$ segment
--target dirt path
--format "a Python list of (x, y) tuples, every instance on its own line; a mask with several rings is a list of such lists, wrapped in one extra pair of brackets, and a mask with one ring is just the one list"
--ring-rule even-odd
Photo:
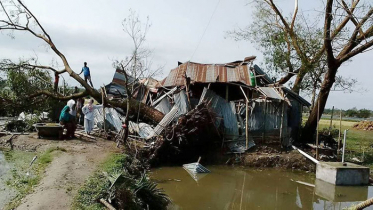
[(73, 198), (79, 188), (85, 181), (88, 177), (109, 154), (116, 151), (114, 142), (99, 140), (90, 140), (86, 141), (80, 140), (62, 141), (40, 140), (35, 138), (35, 136), (20, 136), (12, 142), (15, 148), (21, 148), (25, 150), (44, 150), (50, 147), (54, 147), (58, 146), (67, 150), (66, 152), (61, 152), (55, 155), (54, 159), (46, 169), (40, 184), (34, 189), (33, 193), (29, 194), (23, 199), (22, 203), (17, 209), (37, 210), (56, 209), (70, 209)]

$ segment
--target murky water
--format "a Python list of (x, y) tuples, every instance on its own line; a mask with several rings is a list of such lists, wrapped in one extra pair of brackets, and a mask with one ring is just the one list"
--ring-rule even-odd
[[(343, 209), (373, 196), (373, 187), (336, 187), (327, 183), (316, 181), (313, 173), (285, 171), (272, 169), (261, 170), (236, 168), (225, 166), (207, 166), (212, 172), (193, 179), (182, 167), (167, 167), (155, 169), (151, 172), (151, 178), (158, 182), (159, 187), (163, 188), (173, 201), (169, 208), (173, 210), (182, 209), (225, 209), (296, 209)], [(304, 184), (297, 183), (296, 181), (307, 183), (316, 186), (308, 186)]]

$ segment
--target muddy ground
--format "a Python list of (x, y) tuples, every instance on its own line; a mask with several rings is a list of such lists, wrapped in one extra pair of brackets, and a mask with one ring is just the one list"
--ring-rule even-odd
[[(28, 195), (22, 200), (21, 205), (16, 209), (69, 209), (74, 196), (79, 188), (85, 181), (88, 177), (107, 156), (114, 152), (120, 152), (116, 148), (114, 142), (100, 139), (96, 140), (76, 139), (65, 141), (38, 139), (35, 133), (30, 135), (22, 135), (18, 136), (12, 140), (13, 148), (18, 150), (42, 152), (52, 147), (58, 147), (66, 149), (66, 152), (62, 152), (55, 156), (53, 160), (45, 170), (40, 183), (34, 188), (32, 193)], [(11, 136), (5, 136), (0, 138), (0, 147), (10, 148), (9, 143), (5, 143)]]

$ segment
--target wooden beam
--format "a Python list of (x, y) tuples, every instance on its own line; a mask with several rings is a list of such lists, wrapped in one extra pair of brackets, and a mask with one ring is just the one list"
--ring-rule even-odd
[(246, 140), (246, 150), (248, 149), (249, 135), (248, 127), (249, 115), (249, 107), (248, 105), (249, 101), (247, 96), (245, 92), (241, 86), (240, 87), (240, 88), (246, 100), (246, 120), (245, 124)]
[(328, 135), (332, 134), (331, 133), (332, 127), (333, 117), (334, 111), (334, 107), (333, 105), (332, 110), (330, 122), (329, 130)]
[(104, 132), (106, 132), (106, 118), (105, 107), (104, 102), (105, 96), (105, 92), (104, 87), (101, 88), (102, 96), (102, 100), (103, 108), (102, 106), (103, 110), (103, 124)]
[(319, 150), (318, 152), (319, 144), (319, 114), (320, 102), (318, 101), (317, 117), (317, 124), (316, 139), (316, 158), (318, 161), (319, 157)]
[(116, 210), (114, 207), (105, 200), (102, 198), (101, 197), (100, 201), (104, 206), (105, 204), (105, 208), (106, 207), (110, 210)]
[(340, 108), (340, 119), (339, 128), (338, 143), (337, 154), (341, 153), (340, 152), (340, 148), (341, 136), (341, 127), (342, 115), (342, 111)]
[(226, 101), (229, 101), (229, 86), (227, 83), (226, 88), (226, 98), (225, 96)]
[(248, 127), (249, 115), (248, 100), (246, 100), (246, 122), (245, 126), (246, 138), (246, 150), (248, 150), (249, 134)]
[(282, 145), (283, 128), (283, 124), (284, 114), (285, 101), (283, 101), (282, 104), (281, 118), (280, 133), (280, 141)]

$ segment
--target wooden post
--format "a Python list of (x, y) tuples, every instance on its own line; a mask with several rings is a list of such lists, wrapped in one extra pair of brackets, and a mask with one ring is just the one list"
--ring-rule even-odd
[(192, 109), (191, 102), (190, 103), (189, 89), (189, 85), (188, 78), (186, 74), (186, 71), (185, 74), (185, 79), (184, 83), (185, 81), (186, 92), (188, 103), (190, 109)]
[(246, 138), (246, 150), (248, 150), (249, 134), (248, 129), (249, 113), (248, 100), (246, 100), (246, 122), (245, 126)]
[(264, 103), (265, 103), (264, 113), (263, 128), (262, 139), (262, 143), (264, 142), (266, 129), (266, 122), (267, 108), (267, 103), (268, 105), (267, 98)]
[(328, 135), (332, 134), (331, 133), (332, 127), (333, 116), (334, 112), (334, 107), (333, 105), (332, 110), (330, 122), (329, 130)]
[(227, 83), (226, 88), (226, 97), (225, 98), (227, 102), (229, 98), (228, 99), (229, 95), (229, 86)]
[(340, 150), (341, 134), (341, 128), (342, 114), (342, 110), (340, 110), (340, 117), (339, 130), (338, 143), (337, 154), (341, 153), (340, 152), (339, 150)]
[(320, 103), (318, 100), (318, 104), (317, 117), (317, 127), (316, 136), (317, 134), (316, 139), (316, 158), (318, 161), (319, 157), (319, 152), (318, 154), (319, 150), (318, 152), (319, 144), (319, 140), (318, 142), (319, 134), (319, 109)]
[(284, 113), (285, 101), (281, 102), (284, 104), (282, 104), (281, 119), (280, 134), (280, 142), (282, 145), (282, 141), (283, 129), (283, 125)]
[(105, 200), (104, 200), (102, 197), (99, 201), (106, 207), (110, 210), (116, 210), (114, 207)]
[(101, 88), (102, 96), (103, 111), (103, 122), (104, 132), (106, 132), (106, 116), (104, 102), (105, 96), (104, 87)]
[(240, 87), (240, 88), (245, 98), (246, 104), (246, 120), (245, 125), (246, 141), (246, 150), (248, 149), (249, 135), (248, 127), (249, 115), (249, 107), (248, 105), (249, 101), (247, 95), (241, 86)]

